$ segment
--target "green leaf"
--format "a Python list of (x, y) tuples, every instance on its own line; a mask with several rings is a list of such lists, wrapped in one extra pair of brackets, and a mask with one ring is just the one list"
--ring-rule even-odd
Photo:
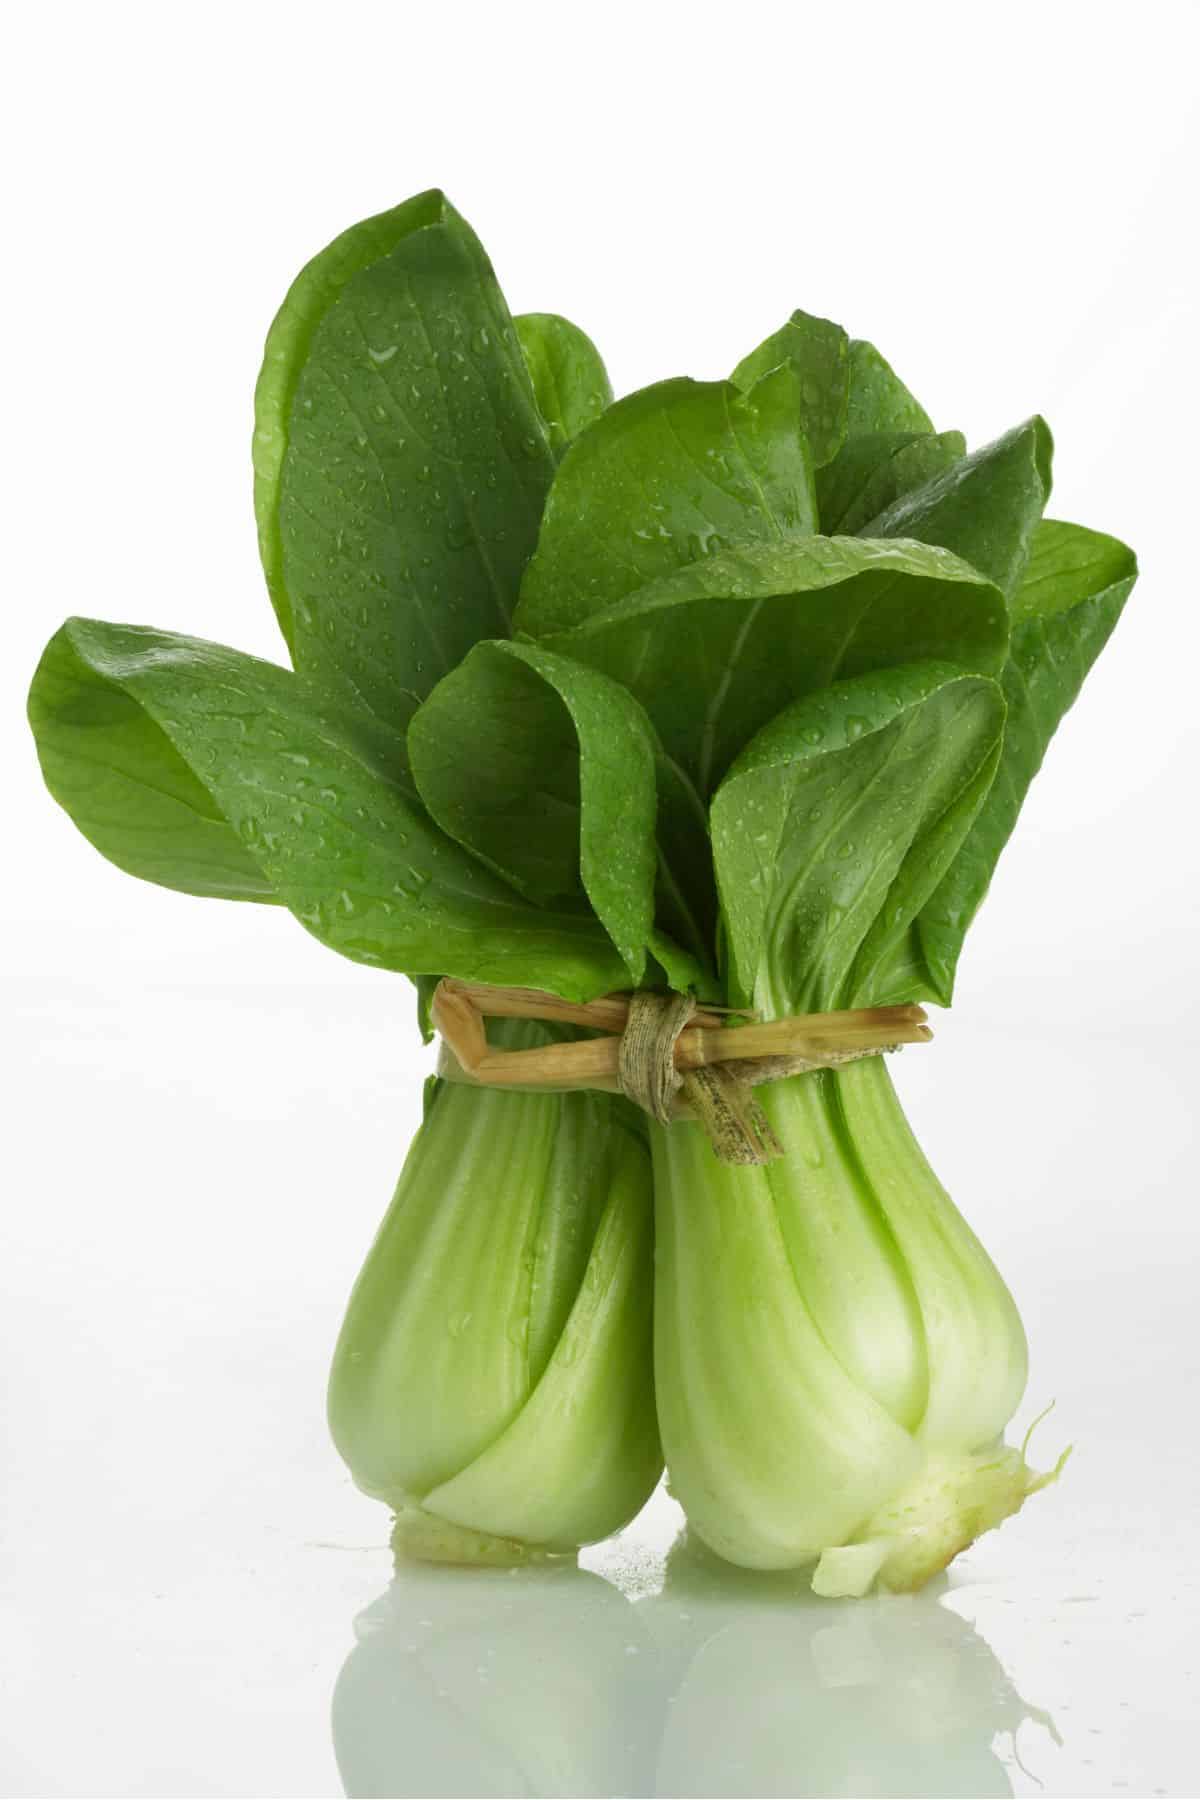
[(83, 834), (102, 855), (125, 872), (158, 885), (199, 896), (269, 902), (277, 897), (259, 861), (244, 844), (202, 780), (190, 769), (136, 698), (114, 683), (98, 681), (86, 647), (79, 647), (73, 621), (50, 640), (35, 673), (29, 696), (28, 713), (46, 786)]
[(789, 707), (760, 732), (731, 770), (712, 803), (712, 835), (721, 901), (740, 990), (771, 1017), (789, 1012), (896, 1002), (928, 997), (922, 971), (909, 967), (909, 926), (934, 889), (972, 824), (994, 774), (1003, 735), (1004, 703), (995, 681), (929, 662), (836, 684)]
[[(821, 532), (827, 535), (853, 532), (902, 493), (941, 472), (966, 449), (957, 433), (935, 441), (929, 418), (873, 346), (863, 340), (849, 340), (842, 327), (798, 311), (791, 319), (738, 365), (731, 380), (743, 389), (778, 365), (788, 363), (798, 375), (803, 427), (811, 447)], [(937, 447), (895, 463), (896, 454), (922, 436)]]
[[(427, 1044), (433, 1040), (436, 1030), (432, 1016), (432, 1003), (441, 975), (433, 973), (426, 973), (412, 977), (416, 993), (416, 1020), (423, 1042)], [(425, 1100), (426, 1111), (432, 1103), (433, 1093), (429, 1083), (436, 1085), (438, 1077), (430, 1077), (426, 1083)]]
[(673, 379), (639, 391), (615, 403), (567, 450), (551, 488), (536, 552), (524, 576), (516, 625), (534, 637), (570, 628), (657, 579), (695, 565), (732, 543), (774, 542), (811, 533), (816, 525), (809, 452), (801, 429), (797, 375), (783, 365), (742, 395), (731, 383)]
[(259, 400), (266, 447), (259, 496), (269, 575), (285, 591), (295, 667), (386, 724), (402, 729), (419, 702), (479, 638), (507, 634), (522, 571), (533, 548), (554, 462), (518, 339), (489, 262), (472, 231), (440, 194), (409, 202), (354, 242), (354, 256), (331, 249), (338, 280), (324, 280), (324, 258), (301, 277), (301, 297), (287, 303), (273, 330)]
[[(681, 991), (690, 986), (713, 1000), (723, 997), (708, 982), (716, 967), (718, 907), (706, 808), (691, 780), (662, 747), (655, 734), (656, 758), (658, 871), (656, 916), (664, 932), (657, 933), (649, 948), (666, 970), (671, 987)], [(679, 960), (678, 946), (685, 945), (693, 964), (686, 968)]]
[(613, 395), (607, 372), (596, 346), (583, 331), (558, 314), (526, 313), (513, 320), (533, 386), (536, 402), (546, 426), (552, 451), (559, 458), (570, 443), (610, 405)]
[(862, 435), (879, 433), (924, 434), (933, 432), (932, 421), (877, 349), (865, 340), (852, 340), (849, 347), (849, 389), (847, 415), (847, 439), (851, 440)]
[(849, 341), (842, 327), (822, 318), (796, 310), (786, 323), (740, 362), (731, 377), (733, 384), (746, 392), (765, 375), (781, 365), (789, 365), (797, 375), (801, 424), (810, 449), (814, 470), (830, 462), (838, 452), (846, 432), (850, 374)]
[[(444, 830), (538, 905), (585, 896), (616, 946), (635, 984), (644, 980), (647, 950), (663, 965), (674, 985), (692, 986), (711, 962), (715, 896), (704, 811), (683, 774), (665, 757), (642, 708), (625, 689), (593, 670), (525, 641), (480, 644), (434, 691), (408, 727), (413, 775), (430, 814)], [(654, 922), (690, 946), (690, 959)]]
[(1043, 624), (1058, 614), (1077, 610), (1083, 604), (1095, 609), (1102, 601), (1107, 608), (1116, 589), (1123, 589), (1120, 595), (1122, 605), (1138, 573), (1134, 551), (1114, 537), (1071, 523), (1045, 519), (1036, 527), (1023, 577), (1011, 605), (1014, 628), (1037, 622)]
[(950, 549), (993, 580), (1007, 597), (1014, 595), (1024, 568), (1034, 531), (1050, 493), (1052, 442), (1046, 422), (1035, 417), (899, 498), (859, 528), (862, 536), (873, 538), (905, 537)]
[[(845, 430), (837, 455), (817, 475), (818, 512), (824, 534), (852, 533), (909, 488), (923, 482), (949, 465), (946, 450), (953, 441), (957, 457), (966, 450), (961, 438), (933, 439), (931, 421), (879, 352), (865, 340), (853, 340), (848, 346)], [(897, 454), (912, 447), (907, 460), (895, 461)], [(936, 450), (921, 449), (921, 442), (940, 445)]]
[(654, 913), (656, 870), (656, 745), (644, 713), (627, 691), (594, 671), (527, 643), (481, 643), (437, 687), (409, 724), (409, 749), (415, 782), (430, 813), (443, 829), (535, 902), (543, 905), (585, 893), (637, 984), (642, 978)]
[(706, 951), (701, 955), (685, 949), (672, 937), (656, 928), (650, 937), (647, 971), (642, 985), (659, 989), (664, 986), (681, 993), (692, 991), (698, 999), (721, 1003), (724, 999), (724, 988), (716, 972), (711, 955)]
[(659, 580), (575, 630), (550, 637), (549, 646), (601, 670), (630, 689), (645, 707), (668, 755), (683, 769), (702, 797), (710, 795), (729, 764), (756, 731), (789, 702), (840, 677), (930, 657), (984, 672), (999, 672), (1007, 649), (1007, 617), (998, 590), (969, 565), (944, 550), (920, 544), (812, 537), (786, 544), (760, 545), (721, 554)]
[[(818, 472), (816, 482), (819, 518), (823, 535), (845, 534), (845, 521), (879, 468), (901, 449), (920, 443), (922, 439), (911, 433), (869, 433), (849, 440), (828, 466)], [(877, 506), (865, 516), (872, 517), (882, 508)]]
[(284, 581), (282, 540), (279, 525), (280, 484), (296, 387), (316, 329), (352, 276), (390, 254), (407, 235), (437, 221), (444, 205), (442, 194), (431, 189), (388, 211), (354, 224), (305, 265), (291, 287), (269, 330), (255, 393), (255, 424), (253, 440), (254, 498), (260, 554), (272, 603), (289, 650), (293, 643), (292, 609)]
[[(262, 881), (321, 942), (355, 960), (413, 974), (442, 973), (469, 979), (546, 987), (572, 998), (590, 997), (621, 983), (624, 967), (594, 919), (564, 909), (540, 911), (524, 901), (436, 828), (413, 791), (393, 774), (399, 758), (389, 736), (312, 681), (223, 647), (154, 630), (75, 619), (53, 639), (34, 683), (33, 724), (52, 790), (87, 836), (109, 856), (140, 873), (172, 854), (149, 845), (161, 819), (155, 803), (106, 811), (108, 768), (120, 780), (129, 756), (131, 707), (143, 714), (135, 729), (135, 749), (169, 795), (202, 793), (208, 816), (221, 827), (221, 844), (236, 840)], [(78, 765), (80, 733), (89, 733), (87, 759), (100, 780), (59, 779)]]
[(818, 474), (818, 500), (822, 529), (827, 534), (853, 535), (902, 496), (945, 473), (965, 456), (965, 441), (959, 432), (940, 434), (873, 433), (850, 440), (831, 466)]
[(1044, 520), (1036, 528), (1026, 572), (1012, 604), (1014, 620), (1010, 654), (1000, 679), (1007, 704), (1007, 726), (997, 776), (978, 818), (949, 871), (919, 917), (922, 956), (932, 973), (936, 1000), (949, 1005), (964, 935), (986, 893), (993, 872), (1051, 738), (1116, 624), (1137, 575), (1135, 555), (1118, 540), (1073, 524)]

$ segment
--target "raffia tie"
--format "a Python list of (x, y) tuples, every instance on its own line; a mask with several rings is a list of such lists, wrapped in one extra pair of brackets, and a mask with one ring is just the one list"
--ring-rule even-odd
[(748, 1085), (727, 1066), (713, 1063), (681, 1074), (675, 1063), (676, 1043), (697, 1009), (693, 996), (639, 991), (630, 995), (626, 1025), (619, 1041), (618, 1078), (624, 1095), (665, 1126), (671, 1124), (676, 1096), (681, 1092), (704, 1125), (719, 1161), (734, 1163), (762, 1163), (782, 1155), (784, 1150)]
[[(444, 980), (439, 984), (430, 1010), (444, 1042), (438, 1072), (448, 1080), (516, 1090), (562, 1092), (590, 1089), (621, 1092), (664, 1127), (682, 1115), (699, 1118), (720, 1161), (743, 1164), (765, 1163), (785, 1153), (751, 1089), (762, 1083), (844, 1063), (932, 1038), (920, 1006), (870, 1008), (730, 1026), (730, 1010), (700, 1004), (690, 996), (641, 990), (577, 1005), (537, 991)], [(487, 1016), (533, 1019), (587, 1027), (605, 1035), (521, 1051), (496, 1050), (488, 1044), (484, 1021)]]

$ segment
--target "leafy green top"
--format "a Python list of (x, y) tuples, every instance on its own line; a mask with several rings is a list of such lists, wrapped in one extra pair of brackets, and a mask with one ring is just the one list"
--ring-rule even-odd
[(1043, 517), (1050, 486), (1051, 437), (1036, 418), (970, 455), (957, 432), (940, 433), (877, 350), (827, 321), (797, 311), (719, 383), (670, 379), (615, 402), (595, 344), (557, 314), (510, 316), (483, 247), (443, 195), (433, 190), (351, 228), (304, 268), (271, 327), (255, 399), (255, 503), (263, 565), (292, 670), (171, 633), (72, 619), (52, 638), (35, 675), (28, 708), (47, 784), (84, 834), (122, 869), (191, 894), (282, 904), (330, 948), (390, 970), (544, 987), (575, 999), (640, 982), (727, 993), (769, 1011), (951, 997), (960, 946), (1050, 738), (1115, 624), (1137, 572), (1132, 554), (1113, 538)]

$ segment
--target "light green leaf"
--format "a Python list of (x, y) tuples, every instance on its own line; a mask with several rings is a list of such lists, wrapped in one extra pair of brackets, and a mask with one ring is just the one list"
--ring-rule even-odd
[[(393, 774), (399, 758), (387, 735), (312, 681), (231, 650), (173, 634), (75, 619), (52, 640), (34, 683), (31, 714), (51, 789), (88, 837), (123, 866), (147, 873), (159, 853), (149, 841), (160, 817), (156, 804), (145, 809), (145, 826), (127, 797), (114, 813), (107, 811), (107, 769), (126, 769), (132, 706), (144, 715), (136, 727), (136, 749), (169, 795), (202, 793), (209, 817), (220, 826), (222, 847), (232, 835), (263, 882), (321, 942), (355, 960), (395, 970), (543, 987), (578, 999), (619, 986), (624, 968), (596, 921), (576, 911), (534, 909), (434, 826), (413, 791)], [(75, 780), (82, 733), (88, 733), (87, 758), (100, 779)]]
[(646, 709), (666, 751), (704, 797), (710, 795), (728, 766), (754, 733), (789, 702), (840, 677), (925, 658), (948, 660), (984, 672), (998, 672), (1007, 650), (1007, 617), (998, 590), (969, 565), (944, 550), (914, 543), (813, 537), (784, 544), (760, 545), (721, 554), (659, 580), (575, 630), (550, 637), (549, 646), (603, 671), (631, 690)]
[(797, 376), (786, 364), (766, 376), (744, 395), (727, 382), (703, 383), (681, 378), (660, 383), (619, 400), (568, 449), (551, 486), (537, 549), (523, 579), (517, 627), (533, 636), (568, 629), (655, 580), (702, 562), (731, 543), (778, 542), (816, 530), (810, 454), (801, 430)]
[(906, 537), (952, 550), (994, 581), (1008, 598), (1013, 595), (1022, 575), (1034, 531), (1050, 492), (1052, 441), (1045, 421), (1035, 417), (901, 497), (859, 528), (862, 536), (872, 538)]
[(545, 904), (586, 894), (636, 983), (641, 980), (653, 921), (656, 872), (656, 745), (644, 713), (627, 691), (595, 671), (526, 643), (495, 642), (478, 645), (435, 689), (409, 725), (409, 749), (415, 782), (432, 816), (442, 828), (536, 903)]
[(850, 372), (849, 341), (842, 327), (822, 318), (796, 310), (786, 323), (740, 362), (731, 377), (733, 384), (746, 392), (765, 375), (781, 365), (789, 365), (797, 375), (801, 425), (809, 445), (814, 470), (830, 462), (838, 452), (846, 432)]
[(1137, 576), (1135, 555), (1118, 540), (1073, 524), (1044, 520), (1035, 529), (1030, 557), (1012, 606), (1014, 622), (1009, 656), (1000, 679), (1007, 704), (1007, 726), (997, 775), (983, 807), (950, 870), (922, 912), (918, 923), (923, 958), (934, 976), (935, 996), (942, 1005), (950, 1003), (958, 958), (966, 932), (987, 891), (992, 873), (1056, 728), (1076, 698), (1086, 676), (1114, 628)]
[[(479, 638), (507, 634), (522, 570), (533, 548), (554, 461), (517, 336), (486, 256), (471, 230), (441, 195), (423, 195), (334, 246), (306, 271), (272, 331), (260, 393), (259, 515), (269, 578), (283, 592), (296, 668), (401, 732), (419, 701)], [(326, 277), (325, 258), (335, 265), (336, 280)]]
[(969, 829), (993, 777), (1003, 735), (1004, 703), (995, 681), (929, 662), (837, 684), (788, 708), (759, 733), (731, 770), (712, 805), (712, 837), (721, 900), (740, 991), (769, 1015), (930, 998), (922, 970), (909, 967), (909, 925), (934, 890)]
[(571, 441), (606, 410), (613, 397), (607, 372), (596, 346), (582, 330), (558, 314), (526, 313), (513, 320), (529, 372), (538, 408), (546, 425), (552, 452), (560, 458)]

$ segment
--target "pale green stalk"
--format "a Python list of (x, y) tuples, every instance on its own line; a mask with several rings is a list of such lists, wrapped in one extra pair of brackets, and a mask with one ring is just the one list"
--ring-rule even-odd
[(1017, 1509), (1036, 1483), (1018, 1452), (1004, 1449), (1000, 1438), (1024, 1392), (1026, 1341), (1014, 1304), (995, 1268), (931, 1171), (910, 1132), (882, 1060), (874, 1057), (836, 1073), (800, 1076), (759, 1091), (787, 1155), (762, 1167), (731, 1167), (717, 1162), (699, 1126), (681, 1123), (652, 1131), (657, 1218), (656, 1373), (660, 1422), (673, 1491), (701, 1539), (731, 1562), (763, 1569), (815, 1564), (814, 1588), (828, 1594), (918, 1586), (975, 1537)]
[[(617, 1103), (602, 1095), (516, 1095), (443, 1084), (410, 1150), (394, 1199), (351, 1298), (330, 1375), (329, 1415), (335, 1441), (359, 1485), (397, 1511), (399, 1547), (440, 1560), (510, 1560), (533, 1552), (566, 1552), (618, 1529), (644, 1503), (661, 1470), (651, 1371), (652, 1210), (649, 1161), (643, 1143), (624, 1121)], [(512, 1042), (528, 1041), (530, 1028), (507, 1027), (496, 1034)]]

